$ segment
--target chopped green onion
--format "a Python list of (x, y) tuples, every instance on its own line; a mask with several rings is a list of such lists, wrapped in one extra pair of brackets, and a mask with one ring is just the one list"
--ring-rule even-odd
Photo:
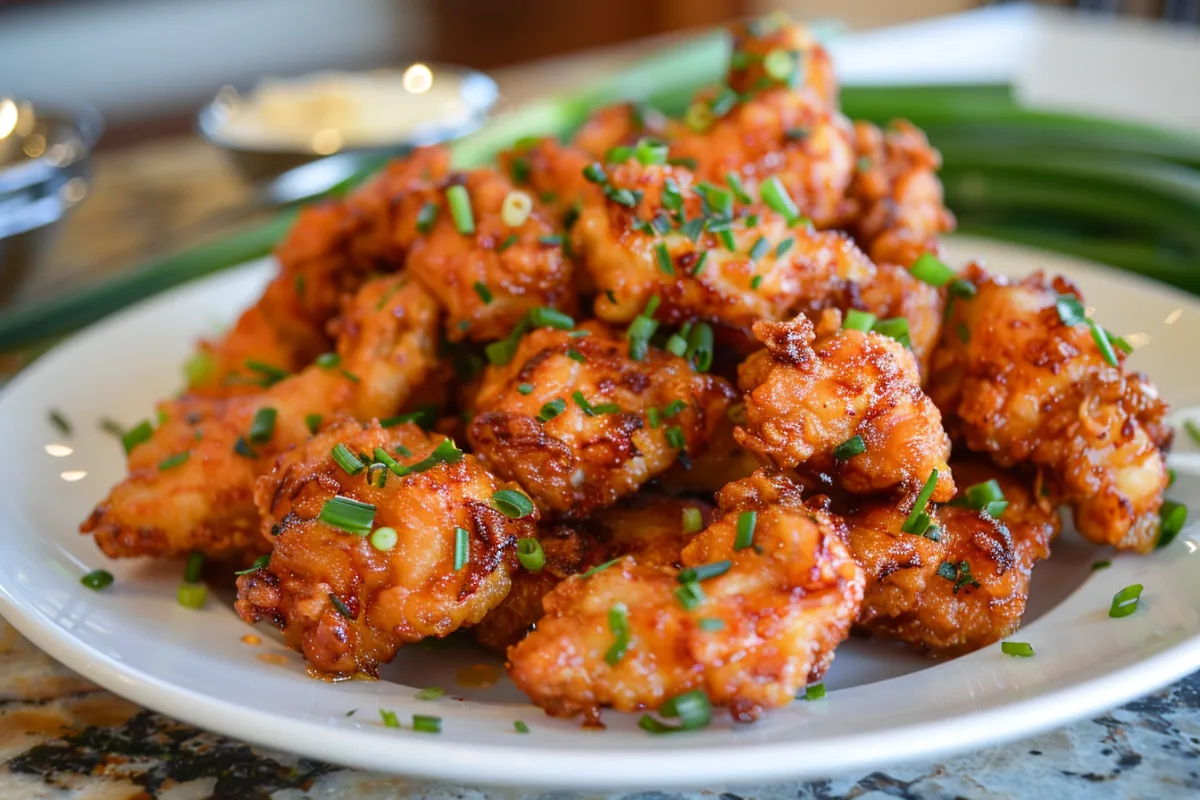
[(784, 135), (785, 139), (792, 141), (802, 141), (806, 139), (810, 136), (810, 129), (803, 127), (793, 127), (785, 130)]
[(1200, 425), (1193, 420), (1189, 419), (1184, 421), (1183, 426), (1184, 430), (1195, 444), (1200, 445)]
[(604, 194), (609, 200), (627, 208), (636, 208), (641, 199), (642, 195), (641, 190), (633, 191), (623, 188), (618, 189), (607, 185), (604, 189)]
[(239, 437), (235, 443), (233, 450), (237, 455), (251, 459), (258, 458), (259, 454), (254, 450), (248, 442), (245, 437)]
[(783, 216), (790, 227), (800, 220), (801, 215), (798, 207), (783, 185), (778, 176), (772, 176), (760, 185), (760, 198), (772, 209)]
[(733, 212), (733, 196), (731, 192), (706, 182), (698, 183), (696, 187), (701, 193), (713, 212), (726, 218), (731, 217)]
[(200, 351), (193, 354), (184, 364), (183, 369), (188, 386), (197, 386), (208, 382), (212, 378), (216, 366), (212, 355), (204, 351)]
[(464, 453), (456, 447), (452, 439), (443, 439), (427, 457), (411, 465), (401, 467), (400, 471), (391, 470), (401, 477), (427, 471), (441, 464), (455, 464), (462, 460)]
[(677, 581), (682, 584), (699, 582), (720, 576), (728, 572), (732, 565), (731, 560), (723, 560), (717, 562), (686, 568), (680, 571), (677, 577)]
[(691, 534), (698, 533), (703, 527), (703, 513), (700, 508), (690, 506), (684, 508), (682, 512), (682, 528), (684, 533)]
[(565, 409), (566, 405), (565, 401), (560, 397), (544, 404), (536, 418), (540, 422), (544, 424), (552, 420), (561, 414)]
[(757, 290), (760, 286), (763, 280), (763, 275), (755, 275), (750, 279), (749, 285), (752, 290)]
[(752, 197), (747, 193), (739, 175), (733, 171), (729, 171), (726, 176), (726, 181), (738, 202), (747, 205), (751, 204), (753, 201)]
[(473, 285), (474, 290), (484, 304), (490, 304), (494, 298), (492, 293), (484, 283), (480, 281), (476, 281)]
[(185, 582), (180, 584), (177, 590), (177, 601), (180, 606), (192, 609), (199, 609), (204, 606), (207, 598), (207, 586), (202, 583), (193, 583)]
[(855, 436), (847, 440), (836, 447), (833, 452), (834, 460), (845, 461), (866, 451), (866, 446), (864, 441), (860, 434)]
[(675, 449), (685, 449), (687, 444), (685, 435), (679, 426), (673, 426), (666, 431), (666, 439), (668, 444)]
[(335, 352), (328, 352), (318, 356), (314, 362), (317, 366), (323, 369), (330, 369), (339, 366), (341, 362), (340, 356)]
[(592, 405), (592, 409), (595, 415), (617, 414), (622, 413), (621, 407), (615, 403), (600, 403)]
[(536, 328), (549, 327), (561, 330), (571, 330), (576, 324), (572, 317), (556, 309), (547, 307), (536, 307), (529, 312), (529, 322)]
[(246, 360), (243, 365), (248, 369), (258, 373), (263, 376), (262, 382), (265, 387), (269, 387), (282, 380), (289, 377), (290, 373), (284, 369), (261, 361), (253, 360)]
[(272, 407), (262, 407), (257, 410), (252, 420), (247, 439), (252, 444), (264, 444), (270, 441), (274, 432), (277, 415), (276, 409)]
[(684, 223), (680, 228), (680, 233), (688, 237), (692, 242), (696, 242), (703, 231), (705, 227), (705, 219), (698, 217)]
[(700, 254), (692, 270), (691, 275), (694, 277), (699, 276), (703, 271), (708, 255), (708, 251), (702, 251)]
[(494, 493), (492, 497), (492, 505), (505, 516), (511, 519), (524, 519), (534, 513), (535, 507), (531, 500), (522, 492), (511, 489), (503, 489)]
[(1186, 505), (1170, 500), (1164, 500), (1160, 510), (1159, 536), (1155, 546), (1159, 548), (1165, 547), (1173, 541), (1182, 530), (1186, 522), (1188, 510)]
[(533, 209), (533, 200), (526, 192), (516, 190), (508, 192), (502, 203), (501, 212), (502, 221), (506, 226), (514, 228), (522, 226), (528, 219)]
[(948, 561), (942, 562), (935, 572), (938, 576), (954, 583), (953, 591), (956, 595), (964, 586), (972, 586), (979, 589), (980, 584), (971, 573), (969, 562), (963, 560), (956, 565)]
[(183, 581), (191, 583), (195, 583), (200, 581), (205, 559), (204, 553), (192, 551), (188, 556), (185, 566)]
[(380, 708), (379, 711), (383, 724), (389, 728), (400, 728), (401, 726), (395, 712), (385, 709)]
[(673, 260), (665, 243), (659, 242), (655, 247), (656, 258), (658, 265), (660, 271), (668, 275), (675, 275)]
[(710, 106), (713, 113), (716, 117), (720, 117), (726, 114), (738, 102), (738, 94), (729, 87), (725, 86), (720, 89), (717, 94), (712, 100)]
[(437, 716), (413, 714), (413, 728), (414, 732), (432, 733), (436, 734), (441, 733), (442, 718)]
[(148, 420), (143, 420), (135, 426), (122, 434), (122, 443), (127, 456), (137, 446), (149, 440), (153, 434), (153, 428), (151, 424)]
[(314, 413), (305, 416), (304, 421), (307, 428), (311, 434), (315, 435), (320, 427), (322, 420), (322, 415)]
[(751, 547), (753, 543), (757, 519), (757, 513), (754, 511), (744, 511), (739, 515), (736, 525), (736, 535), (733, 547), (734, 551), (739, 551)]
[(517, 733), (526, 734), (530, 733), (530, 729), (528, 725), (524, 722), (520, 720), (516, 720), (513, 724), (514, 724), (514, 728)]
[(252, 573), (267, 566), (270, 561), (270, 554), (257, 557), (249, 568), (233, 572), (236, 575), (244, 575)]
[(776, 246), (775, 257), (778, 259), (783, 257), (794, 246), (795, 242), (794, 237), (787, 237)]
[(634, 156), (634, 148), (627, 146), (621, 145), (610, 148), (605, 154), (604, 159), (605, 163), (619, 164), (624, 162)]
[(700, 102), (696, 102), (689, 106), (685, 113), (684, 118), (685, 124), (693, 131), (697, 133), (705, 133), (715, 122), (717, 116), (708, 104)]
[(629, 342), (629, 357), (635, 361), (642, 361), (648, 353), (651, 338), (658, 328), (658, 322), (653, 319), (653, 315), (657, 309), (661, 301), (658, 296), (653, 296), (647, 304), (643, 312), (631, 322), (626, 335)]
[(102, 590), (110, 585), (114, 582), (114, 578), (111, 573), (103, 569), (96, 569), (84, 575), (80, 578), (80, 583), (84, 586), (94, 591), (98, 591)]
[(169, 457), (161, 461), (158, 465), (159, 471), (166, 471), (177, 467), (187, 462), (190, 456), (190, 451), (185, 451)]
[(435, 405), (424, 405), (416, 410), (380, 420), (380, 426), (384, 428), (394, 427), (406, 423), (414, 423), (424, 430), (429, 430), (437, 423), (439, 408)]
[(645, 166), (666, 164), (669, 154), (669, 146), (664, 142), (650, 138), (643, 138), (638, 140), (635, 150), (636, 158)]
[(920, 535), (929, 527), (929, 519), (926, 514), (923, 520), (921, 519), (927, 505), (936, 487), (938, 476), (938, 470), (934, 468), (917, 496), (912, 509), (906, 520), (901, 527), (902, 532)]
[(469, 541), (470, 533), (467, 529), (460, 527), (456, 527), (455, 532), (454, 570), (459, 571), (466, 565), (469, 555)]
[(702, 689), (696, 689), (672, 698), (663, 704), (658, 711), (660, 716), (679, 719), (679, 725), (668, 725), (647, 714), (642, 716), (638, 724), (640, 728), (654, 734), (665, 734), (702, 729), (711, 722), (712, 714), (711, 703)]
[(455, 185), (446, 189), (446, 195), (449, 205), (451, 216), (458, 232), (463, 235), (472, 235), (475, 231), (475, 225), (469, 193), (465, 186)]
[(1119, 366), (1119, 361), (1105, 330), (1093, 321), (1089, 320), (1089, 326), (1094, 340), (1106, 362), (1111, 366), (1115, 367)]
[(687, 349), (684, 355), (687, 360), (691, 362), (694, 369), (699, 372), (707, 372), (712, 366), (714, 355), (714, 335), (712, 327), (708, 323), (701, 322), (694, 324), (689, 332)]
[(524, 537), (517, 542), (517, 552), (518, 560), (525, 569), (534, 573), (540, 572), (545, 564), (545, 553), (540, 543), (536, 538)]
[(661, 191), (661, 201), (664, 207), (681, 218), (683, 214), (683, 200), (681, 191), (677, 182), (672, 178), (666, 178), (663, 183), (663, 187)]
[(383, 552), (391, 551), (398, 544), (398, 533), (393, 527), (381, 527), (374, 530), (370, 535), (369, 541), (372, 547), (377, 550)]
[(674, 590), (674, 594), (684, 608), (689, 611), (693, 611), (706, 601), (706, 597), (698, 582), (692, 581), (681, 585)]
[(993, 479), (967, 487), (960, 496), (951, 501), (950, 505), (960, 507), (967, 507), (979, 510), (987, 510), (990, 504), (1005, 502), (1003, 491), (997, 480)]
[(338, 443), (331, 449), (331, 456), (336, 463), (349, 475), (353, 476), (359, 474), (365, 468), (365, 464), (357, 457), (342, 443)]
[(374, 520), (376, 509), (374, 505), (358, 501), (338, 494), (325, 502), (318, 517), (321, 522), (358, 536), (366, 536), (371, 530)]
[(496, 246), (495, 251), (498, 253), (502, 253), (517, 243), (518, 237), (514, 234), (510, 234), (498, 245)]
[(585, 355), (579, 351), (571, 347), (566, 353), (567, 357), (579, 363), (586, 363), (587, 359)]
[(749, 257), (756, 261), (761, 258), (769, 252), (771, 247), (765, 237), (760, 237), (752, 246), (749, 252)]
[(806, 687), (805, 694), (805, 701), (813, 701), (823, 699), (826, 695), (826, 690), (823, 682), (821, 683), (813, 684)]
[(1096, 571), (1109, 568), (1112, 564), (1111, 560), (1101, 560), (1093, 563), (1091, 566), (1092, 571)]
[(875, 324), (877, 320), (876, 316), (871, 313), (857, 309), (850, 308), (845, 313), (842, 328), (846, 330), (855, 330), (865, 332), (870, 331)]
[(554, 235), (541, 236), (538, 240), (540, 244), (548, 246), (563, 246), (563, 237), (558, 234), (552, 234)]
[(517, 387), (517, 391), (522, 395), (527, 396), (532, 393), (534, 388), (532, 384), (526, 383), (522, 383)]
[(912, 345), (907, 317), (898, 317), (877, 321), (872, 329), (876, 333), (886, 336), (895, 340), (905, 347), (911, 349)]
[(687, 349), (687, 340), (678, 334), (672, 334), (664, 345), (664, 349), (668, 352), (678, 357), (683, 357)]
[(70, 423), (62, 412), (56, 409), (51, 409), (48, 413), (48, 418), (51, 423), (63, 437), (68, 437), (72, 435), (72, 427)]
[(428, 701), (435, 700), (445, 695), (445, 688), (433, 686), (424, 688), (417, 692), (414, 696), (415, 700)]
[(596, 574), (605, 570), (622, 560), (623, 556), (619, 556), (608, 561), (593, 567), (581, 574), (580, 578), (589, 578)]
[(608, 177), (601, 164), (596, 162), (585, 167), (582, 172), (584, 178), (590, 182), (598, 184), (604, 184), (608, 183)]
[(1062, 323), (1067, 326), (1073, 326), (1082, 323), (1086, 324), (1088, 320), (1085, 309), (1080, 299), (1072, 295), (1062, 294), (1056, 299), (1056, 309)]
[(780, 82), (787, 82), (791, 77), (797, 64), (791, 53), (783, 49), (773, 49), (766, 54), (763, 59), (763, 69), (770, 77)]
[(366, 478), (367, 484), (375, 488), (382, 489), (385, 487), (389, 470), (389, 466), (385, 463), (376, 462), (367, 467)]
[(1108, 615), (1114, 619), (1131, 615), (1137, 609), (1143, 589), (1142, 584), (1133, 584), (1122, 589), (1114, 595)]
[(910, 266), (910, 273), (915, 277), (925, 283), (935, 287), (942, 287), (954, 279), (955, 275), (954, 271), (932, 253), (926, 251)]
[(702, 618), (698, 620), (698, 627), (702, 630), (708, 632), (714, 632), (723, 630), (725, 627), (725, 623), (722, 619), (716, 618)]
[(1019, 642), (1010, 642), (1006, 641), (1001, 643), (1001, 652), (1006, 655), (1021, 658), (1028, 658), (1034, 656), (1034, 650), (1031, 644)]
[(416, 226), (419, 233), (424, 234), (428, 233), (433, 227), (436, 221), (440, 208), (438, 204), (431, 202), (426, 202), (419, 211), (416, 220)]
[(614, 667), (618, 664), (628, 648), (630, 640), (630, 634), (627, 609), (623, 604), (616, 604), (608, 610), (608, 620), (609, 628), (615, 638), (614, 642), (605, 654), (605, 660), (608, 665)]

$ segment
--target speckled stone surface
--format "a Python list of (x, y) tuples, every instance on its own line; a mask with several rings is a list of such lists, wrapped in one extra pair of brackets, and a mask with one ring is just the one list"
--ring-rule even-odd
[(405, 779), (347, 769), (258, 748), (210, 734), (147, 711), (102, 690), (53, 661), (0, 622), (0, 799), (141, 800), (257, 799), (286, 800), (349, 798), (368, 800), (579, 800), (609, 797), (622, 800), (878, 800), (885, 798), (986, 798), (1200, 798), (1200, 672), (1167, 690), (1090, 720), (1039, 737), (941, 762), (905, 765), (823, 781), (760, 787), (718, 787), (696, 792), (639, 792), (610, 795), (485, 789)]

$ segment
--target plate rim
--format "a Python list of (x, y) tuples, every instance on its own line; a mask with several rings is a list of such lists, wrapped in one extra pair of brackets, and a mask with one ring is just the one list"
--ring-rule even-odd
[[(95, 649), (57, 625), (44, 625), (37, 612), (23, 607), (5, 586), (0, 586), (0, 612), (20, 633), (53, 658), (110, 691), (147, 708), (195, 726), (250, 743), (344, 765), (423, 778), (463, 781), (465, 763), (471, 763), (469, 781), (491, 785), (584, 790), (625, 790), (825, 778), (879, 765), (876, 752), (885, 752), (888, 765), (950, 756), (1054, 729), (1153, 692), (1200, 668), (1200, 628), (1187, 638), (1150, 657), (1100, 675), (969, 715), (970, 726), (953, 716), (869, 732), (845, 733), (809, 741), (759, 742), (749, 746), (721, 749), (719, 758), (703, 758), (721, 746), (637, 749), (636, 744), (601, 750), (578, 747), (556, 750), (548, 760), (544, 751), (512, 744), (478, 743), (408, 736), (389, 746), (374, 731), (345, 728), (324, 736), (298, 736), (298, 727), (315, 733), (321, 726), (273, 711), (244, 708), (233, 702), (178, 685)], [(269, 258), (257, 259), (145, 299), (70, 336), (20, 373), (0, 393), (0, 409), (29, 380), (71, 358), (72, 350), (154, 305), (207, 284), (268, 267)], [(951, 241), (968, 246), (973, 241), (1037, 258), (1044, 255), (1058, 265), (1097, 271), (1137, 285), (1138, 290), (1200, 308), (1200, 300), (1174, 287), (1076, 257), (978, 237), (954, 236)]]

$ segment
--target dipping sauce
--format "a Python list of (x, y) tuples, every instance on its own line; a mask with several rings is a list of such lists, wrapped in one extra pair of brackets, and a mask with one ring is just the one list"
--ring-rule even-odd
[(288, 665), (289, 661), (288, 657), (282, 654), (276, 653), (261, 653), (256, 655), (256, 659), (262, 662), (276, 666), (284, 666)]
[(259, 636), (252, 634), (248, 634), (241, 637), (240, 641), (248, 645), (255, 646), (261, 644), (261, 639)]

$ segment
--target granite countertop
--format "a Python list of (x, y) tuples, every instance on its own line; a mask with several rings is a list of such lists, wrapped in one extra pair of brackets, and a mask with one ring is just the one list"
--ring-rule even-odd
[[(264, 798), (287, 800), (344, 798), (414, 800), (582, 800), (606, 795), (479, 789), (357, 771), (255, 747), (193, 728), (143, 709), (101, 689), (59, 665), (0, 620), (0, 799), (177, 800)], [(912, 764), (824, 781), (760, 787), (717, 787), (697, 792), (634, 792), (612, 796), (628, 800), (871, 800), (886, 798), (1126, 798), (1200, 797), (1200, 676), (1199, 672), (1170, 688), (1111, 712), (1038, 737), (941, 762)]]

